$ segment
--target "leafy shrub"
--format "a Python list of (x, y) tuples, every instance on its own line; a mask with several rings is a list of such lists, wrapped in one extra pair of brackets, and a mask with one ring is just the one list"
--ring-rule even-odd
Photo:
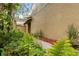
[(11, 42), (13, 40), (17, 40), (24, 35), (23, 34), (23, 33), (19, 31), (15, 30), (13, 30), (9, 32), (4, 31), (0, 31), (0, 48), (2, 48), (7, 44)]
[(28, 34), (24, 34), (24, 36), (21, 41), (18, 42), (20, 43), (17, 50), (19, 55), (23, 55), (34, 56), (38, 56), (43, 55), (43, 51), (44, 52), (41, 46), (37, 43), (36, 38), (35, 38), (32, 36)]
[(23, 33), (19, 31), (15, 30), (13, 30), (9, 32), (4, 31), (6, 32), (2, 31), (0, 31), (0, 35), (1, 33), (0, 38), (0, 50), (2, 53), (2, 51), (6, 45), (8, 45), (10, 42), (20, 40), (21, 37), (23, 37)]
[(3, 53), (2, 51), (2, 55), (12, 55), (25, 56), (25, 55), (30, 56), (28, 55), (32, 56), (36, 56), (39, 55), (37, 56), (43, 55), (44, 51), (42, 47), (36, 42), (36, 38), (35, 38), (29, 34), (25, 33), (24, 33), (23, 37), (19, 40), (15, 41), (14, 40), (10, 42), (12, 43), (7, 44), (4, 48)]
[(5, 30), (5, 32), (0, 30), (0, 48), (2, 48), (10, 41), (11, 33), (9, 32), (8, 34)]
[(78, 55), (76, 50), (72, 47), (68, 38), (61, 38), (63, 39), (59, 39), (52, 47), (47, 49), (45, 55), (52, 56), (77, 56)]

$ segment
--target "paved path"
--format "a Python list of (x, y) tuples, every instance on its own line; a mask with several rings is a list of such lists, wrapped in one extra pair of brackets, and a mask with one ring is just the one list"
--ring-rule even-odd
[(52, 46), (53, 45), (49, 43), (41, 40), (38, 40), (38, 43), (44, 48), (48, 48)]

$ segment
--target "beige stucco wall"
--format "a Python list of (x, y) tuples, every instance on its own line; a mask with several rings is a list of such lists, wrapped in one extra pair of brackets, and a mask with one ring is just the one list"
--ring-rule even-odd
[(25, 26), (17, 25), (16, 24), (16, 28), (21, 31), (24, 32), (26, 32), (26, 27)]
[(55, 4), (51, 3), (53, 4), (47, 4), (47, 6), (45, 7), (40, 11), (36, 14), (34, 15), (32, 15), (33, 21), (32, 19), (31, 32), (33, 33), (37, 32), (41, 30), (42, 30), (45, 36), (49, 38), (56, 39), (61, 38), (59, 37), (64, 37), (66, 34), (66, 30), (67, 32), (68, 25), (74, 24), (78, 29), (79, 31), (79, 4), (57, 4), (53, 3)]
[(25, 32), (28, 32), (28, 24), (25, 24)]

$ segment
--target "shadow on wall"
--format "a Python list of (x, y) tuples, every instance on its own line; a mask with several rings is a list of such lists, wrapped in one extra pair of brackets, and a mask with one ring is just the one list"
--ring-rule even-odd
[(32, 35), (35, 36), (36, 38), (40, 38), (39, 39), (50, 44), (53, 44), (57, 41), (55, 39), (51, 39), (44, 36), (44, 33), (40, 30), (41, 31), (34, 34)]

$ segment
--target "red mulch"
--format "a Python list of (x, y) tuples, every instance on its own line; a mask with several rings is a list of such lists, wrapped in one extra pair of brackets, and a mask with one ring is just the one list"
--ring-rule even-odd
[(53, 44), (57, 41), (54, 39), (50, 39), (45, 37), (41, 37), (40, 40), (42, 40), (51, 44)]

